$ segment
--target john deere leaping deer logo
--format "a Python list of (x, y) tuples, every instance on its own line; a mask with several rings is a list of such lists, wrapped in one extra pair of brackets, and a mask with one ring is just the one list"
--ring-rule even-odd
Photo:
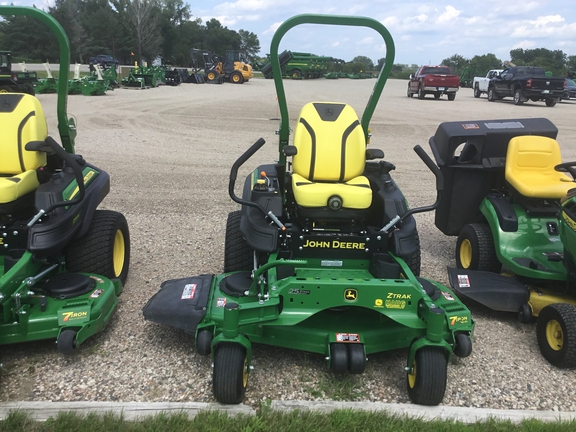
[(358, 291), (355, 289), (346, 289), (344, 295), (345, 300), (349, 301), (353, 301), (357, 299), (358, 297)]

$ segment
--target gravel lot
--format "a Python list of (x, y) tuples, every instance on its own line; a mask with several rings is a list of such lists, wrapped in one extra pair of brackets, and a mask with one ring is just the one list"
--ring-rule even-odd
[[(57, 352), (54, 341), (2, 346), (0, 401), (187, 401), (212, 402), (210, 359), (194, 353), (193, 338), (183, 332), (144, 321), (140, 310), (164, 280), (222, 270), (226, 213), (238, 208), (227, 195), (228, 171), (237, 157), (260, 136), (268, 143), (245, 167), (245, 174), (260, 163), (268, 163), (277, 158), (277, 109), (273, 81), (256, 79), (242, 85), (183, 85), (138, 91), (121, 88), (100, 97), (70, 96), (67, 109), (78, 121), (77, 153), (111, 174), (113, 188), (101, 207), (125, 213), (131, 229), (132, 260), (128, 281), (120, 300), (120, 307), (106, 331), (88, 340), (73, 357), (65, 358)], [(558, 370), (541, 357), (535, 337), (535, 324), (520, 325), (515, 316), (496, 313), (474, 304), (469, 304), (476, 322), (474, 352), (469, 358), (452, 360), (444, 404), (454, 406), (567, 411), (576, 410), (574, 370)], [(475, 100), (470, 89), (460, 89), (454, 102), (428, 97), (424, 100), (406, 98), (406, 81), (389, 80), (372, 121), (372, 146), (385, 150), (387, 160), (398, 166), (393, 175), (413, 207), (433, 202), (435, 196), (433, 176), (411, 149), (418, 143), (429, 151), (428, 140), (442, 121), (547, 117), (557, 125), (564, 161), (576, 160), (576, 103), (563, 102), (550, 109), (541, 102), (514, 106), (511, 101), (487, 103), (485, 96)], [(283, 400), (312, 400), (338, 398), (352, 393), (355, 400), (410, 403), (405, 387), (406, 350), (371, 355), (364, 375), (334, 380), (322, 356), (260, 345), (254, 347), (254, 370), (250, 376), (245, 404), (254, 405), (267, 398)], [(375, 80), (340, 80), (285, 81), (293, 123), (302, 105), (312, 100), (341, 101), (351, 104), (361, 115)], [(454, 238), (444, 236), (433, 224), (433, 213), (416, 215), (422, 244), (422, 275), (447, 283), (446, 266), (453, 265)], [(39, 95), (47, 116), (52, 136), (56, 136), (56, 95)]]

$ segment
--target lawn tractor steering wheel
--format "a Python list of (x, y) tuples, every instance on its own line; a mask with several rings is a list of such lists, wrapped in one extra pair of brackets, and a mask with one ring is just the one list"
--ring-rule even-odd
[(568, 173), (572, 176), (574, 182), (575, 180), (576, 182), (576, 162), (568, 162), (560, 164), (559, 164), (554, 167), (555, 170), (559, 172), (563, 172)]

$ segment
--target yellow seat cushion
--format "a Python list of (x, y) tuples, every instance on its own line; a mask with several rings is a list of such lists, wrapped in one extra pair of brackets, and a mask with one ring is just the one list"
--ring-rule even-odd
[(302, 109), (294, 133), (293, 144), (297, 149), (297, 153), (293, 156), (292, 163), (293, 174), (292, 183), (295, 199), (300, 206), (309, 207), (325, 207), (331, 196), (339, 196), (342, 200), (342, 208), (365, 209), (369, 207), (372, 201), (372, 193), (368, 179), (362, 175), (365, 167), (366, 139), (357, 115), (353, 108), (343, 103), (327, 102), (313, 102), (306, 104)]
[(532, 198), (542, 198), (559, 199), (565, 196), (568, 191), (576, 186), (570, 177), (563, 173), (555, 171), (554, 167), (562, 162), (559, 145), (556, 140), (547, 137), (535, 136), (521, 136), (510, 139), (507, 151), (505, 171), (505, 178), (521, 195)]
[(8, 177), (0, 177), (0, 204), (4, 204), (15, 201), (17, 199), (37, 189), (39, 185), (38, 177), (36, 171), (31, 170), (23, 173)]
[(369, 207), (372, 201), (372, 191), (370, 187), (369, 180), (363, 176), (356, 177), (345, 183), (318, 183), (312, 182), (297, 174), (293, 174), (292, 178), (294, 195), (297, 203), (304, 207), (323, 207), (328, 205), (328, 199), (333, 196), (339, 196), (342, 200), (342, 207), (352, 209), (365, 209)]

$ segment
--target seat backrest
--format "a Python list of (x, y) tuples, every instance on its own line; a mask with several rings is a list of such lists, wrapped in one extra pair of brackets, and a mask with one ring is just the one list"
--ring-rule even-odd
[(572, 178), (561, 172), (556, 171), (554, 167), (562, 162), (559, 145), (554, 139), (538, 136), (519, 136), (510, 140), (507, 152), (505, 168), (505, 178), (510, 185), (523, 196), (530, 198), (559, 199), (566, 195), (567, 191), (573, 187)]
[(556, 140), (546, 137), (530, 135), (531, 136), (520, 136), (512, 138), (509, 142), (506, 158), (505, 176), (507, 181), (513, 181), (518, 176), (555, 173), (554, 167), (558, 164), (562, 163), (561, 155), (559, 146)]
[(312, 102), (307, 104), (302, 109), (294, 133), (293, 144), (297, 149), (297, 154), (293, 157), (292, 166), (294, 172), (311, 181), (330, 182), (344, 182), (359, 176), (363, 173), (365, 165), (366, 140), (357, 115), (353, 108), (343, 103)]
[(0, 93), (0, 175), (12, 175), (19, 174), (28, 170), (34, 170), (46, 164), (46, 152), (29, 151), (24, 148), (30, 141), (44, 141), (47, 136), (47, 126), (44, 112), (38, 99), (32, 95), (16, 93)]

